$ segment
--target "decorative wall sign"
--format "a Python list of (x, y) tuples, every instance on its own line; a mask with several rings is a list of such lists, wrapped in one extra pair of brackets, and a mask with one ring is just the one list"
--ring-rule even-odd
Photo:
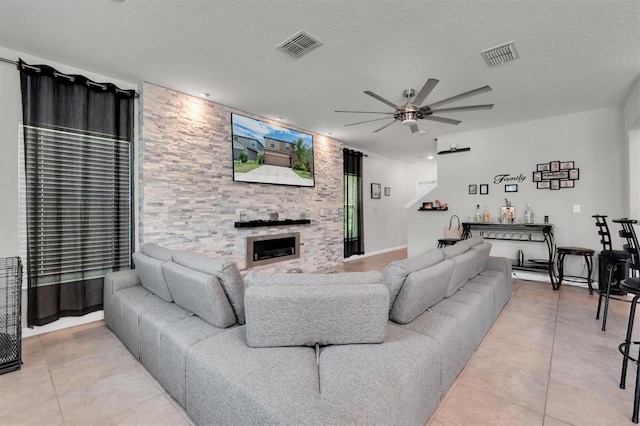
[(558, 190), (564, 188), (575, 188), (575, 180), (579, 180), (579, 169), (575, 167), (575, 161), (551, 161), (548, 163), (537, 164), (536, 171), (533, 172), (532, 179), (536, 184), (536, 189), (543, 189)]
[(519, 175), (515, 176), (513, 176), (509, 174), (499, 174), (495, 176), (494, 177), (494, 181), (493, 179), (494, 184), (513, 182), (519, 183), (523, 182), (526, 178), (525, 174), (520, 173)]

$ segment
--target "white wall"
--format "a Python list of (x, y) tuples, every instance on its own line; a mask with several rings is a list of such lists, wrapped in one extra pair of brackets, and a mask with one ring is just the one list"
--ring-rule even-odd
[[(474, 213), (477, 204), (488, 205), (492, 218), (498, 213), (506, 196), (516, 208), (517, 217), (522, 218), (527, 202), (533, 205), (536, 223), (542, 222), (543, 216), (547, 214), (554, 225), (557, 244), (583, 246), (598, 249), (600, 245), (595, 229), (593, 214), (606, 214), (611, 218), (628, 216), (625, 175), (626, 155), (623, 114), (621, 108), (610, 108), (572, 114), (477, 131), (439, 137), (440, 149), (456, 143), (459, 147), (472, 147), (470, 152), (442, 156), (438, 157), (438, 187), (421, 201), (430, 201), (436, 198), (449, 203), (449, 212), (420, 212), (409, 208), (408, 241), (409, 255), (414, 255), (436, 246), (451, 215), (456, 214), (464, 221)], [(531, 179), (537, 164), (555, 160), (575, 162), (575, 167), (580, 168), (580, 178), (573, 189), (549, 190), (538, 190)], [(526, 258), (546, 257), (543, 244), (533, 244), (517, 247), (504, 242), (495, 241), (491, 254), (515, 258), (516, 248), (523, 248)], [(505, 173), (515, 176), (523, 174), (526, 180), (518, 184), (518, 193), (504, 193), (504, 183), (493, 184), (494, 176)], [(489, 184), (489, 195), (468, 195), (468, 184)], [(577, 259), (567, 259), (568, 273), (581, 273), (583, 263)], [(581, 213), (573, 213), (573, 205), (580, 205)]]
[[(363, 210), (364, 232), (365, 255), (369, 255), (383, 252), (406, 246), (407, 228), (407, 218), (402, 206), (408, 196), (408, 185), (406, 179), (406, 163), (356, 148), (350, 147), (348, 148), (360, 151), (367, 155), (363, 160)], [(382, 190), (381, 199), (371, 199), (371, 183), (380, 183)], [(384, 196), (384, 187), (390, 188), (390, 196)], [(353, 256), (346, 260), (352, 260), (361, 256)]]
[(640, 171), (638, 167), (640, 163), (640, 77), (631, 89), (626, 101), (624, 109), (625, 124), (625, 128), (627, 132), (628, 158), (628, 193), (630, 217), (635, 218), (640, 218)]

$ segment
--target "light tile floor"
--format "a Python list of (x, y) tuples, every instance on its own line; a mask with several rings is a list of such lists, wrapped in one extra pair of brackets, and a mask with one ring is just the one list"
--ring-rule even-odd
[[(630, 363), (626, 390), (619, 389), (621, 358), (617, 348), (624, 337), (629, 304), (613, 300), (606, 333), (600, 331), (600, 321), (595, 320), (597, 296), (590, 296), (586, 289), (568, 286), (554, 292), (546, 283), (515, 280), (513, 296), (465, 368), (443, 398), (437, 410), (427, 424), (431, 426), (454, 425), (613, 425), (630, 424), (636, 368)], [(190, 420), (178, 405), (133, 357), (101, 321), (23, 340), (23, 366), (21, 370), (0, 376), (0, 425), (130, 425), (189, 425)], [(332, 271), (382, 270), (389, 261), (407, 256), (405, 250), (350, 261)]]

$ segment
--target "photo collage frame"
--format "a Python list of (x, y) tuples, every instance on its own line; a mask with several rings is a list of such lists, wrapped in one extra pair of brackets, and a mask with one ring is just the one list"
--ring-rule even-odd
[(558, 190), (568, 188), (575, 188), (575, 181), (579, 180), (579, 168), (575, 168), (575, 161), (551, 161), (546, 163), (537, 164), (536, 171), (533, 172), (532, 180), (536, 183), (538, 189)]

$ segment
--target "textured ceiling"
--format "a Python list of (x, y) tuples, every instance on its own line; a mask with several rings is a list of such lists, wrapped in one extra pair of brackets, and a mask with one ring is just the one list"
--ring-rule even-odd
[[(280, 0), (202, 0), (198, 1), (130, 0), (119, 2), (108, 0), (0, 0), (0, 46), (129, 82), (146, 81), (195, 95), (211, 93), (209, 100), (269, 118), (282, 117), (285, 123), (337, 138), (354, 147), (407, 161), (416, 161), (433, 151), (433, 138), (453, 132), (462, 132), (569, 113), (624, 104), (626, 95), (640, 74), (640, 0), (533, 0), (529, 1), (487, 0), (480, 1)], [(338, 110), (391, 111), (390, 107), (362, 93), (367, 89), (398, 104), (403, 103), (402, 90), (412, 88), (419, 90), (429, 77), (441, 80), (425, 103), (429, 103), (489, 84), (494, 90), (447, 106), (495, 103), (494, 110), (441, 114), (464, 122), (456, 126), (420, 120), (419, 126), (428, 133), (413, 134), (398, 122), (378, 133), (371, 133), (386, 122), (382, 121), (347, 127), (343, 124), (381, 117), (377, 115), (334, 113)], [(322, 41), (324, 45), (296, 60), (274, 47), (302, 29)], [(521, 58), (489, 69), (479, 51), (514, 40)]]

